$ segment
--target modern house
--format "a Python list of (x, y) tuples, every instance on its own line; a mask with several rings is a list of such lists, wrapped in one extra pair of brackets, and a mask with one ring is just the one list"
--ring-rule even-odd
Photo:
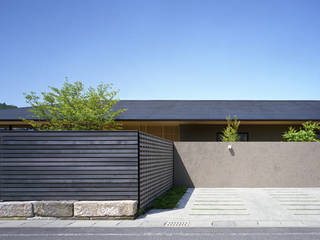
[[(320, 121), (320, 101), (284, 101), (244, 100), (121, 100), (116, 107), (129, 109), (119, 116), (116, 120), (122, 123), (124, 130), (140, 130), (161, 137), (176, 141), (218, 141), (222, 131), (226, 124), (226, 118), (236, 116), (241, 122), (239, 130), (242, 141), (280, 141), (282, 133), (287, 130), (289, 126), (297, 126), (306, 121)], [(19, 108), (15, 109), (0, 110), (0, 129), (26, 128), (25, 124), (21, 121), (21, 117), (29, 119), (31, 114), (28, 110), (30, 108)]]

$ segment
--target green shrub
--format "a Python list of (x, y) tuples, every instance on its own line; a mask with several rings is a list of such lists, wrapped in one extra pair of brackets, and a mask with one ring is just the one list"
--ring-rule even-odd
[(318, 142), (320, 141), (318, 137), (317, 136), (317, 132), (320, 132), (320, 122), (315, 122), (309, 121), (304, 123), (303, 122), (302, 127), (301, 126), (298, 130), (292, 127), (289, 127), (289, 130), (282, 135), (284, 141), (289, 142)]
[(115, 99), (118, 91), (112, 89), (110, 84), (101, 84), (94, 88), (90, 87), (86, 90), (81, 82), (68, 83), (67, 79), (61, 89), (49, 86), (50, 92), (41, 92), (40, 96), (33, 92), (26, 94), (26, 102), (32, 106), (31, 112), (33, 117), (37, 117), (40, 121), (21, 119), (27, 124), (38, 130), (113, 130), (120, 129), (121, 125), (115, 121), (115, 117), (125, 111), (127, 109), (122, 109), (115, 111), (113, 109), (119, 100)]
[(236, 119), (232, 120), (230, 117), (227, 117), (227, 126), (223, 131), (223, 135), (221, 139), (224, 142), (233, 142), (240, 141), (240, 137), (238, 134), (238, 130), (240, 123), (241, 122), (237, 120), (236, 116), (233, 117)]

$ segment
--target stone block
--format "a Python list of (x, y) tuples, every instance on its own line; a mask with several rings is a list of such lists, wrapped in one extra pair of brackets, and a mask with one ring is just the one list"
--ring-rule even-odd
[(73, 202), (71, 201), (38, 201), (33, 203), (34, 214), (37, 216), (46, 217), (69, 217), (73, 216)]
[(83, 201), (75, 202), (74, 205), (74, 216), (77, 217), (116, 217), (133, 216), (136, 214), (137, 210), (137, 201), (131, 200), (126, 200), (122, 201)]
[(30, 202), (0, 202), (0, 216), (1, 218), (10, 217), (32, 217), (33, 215), (32, 203)]

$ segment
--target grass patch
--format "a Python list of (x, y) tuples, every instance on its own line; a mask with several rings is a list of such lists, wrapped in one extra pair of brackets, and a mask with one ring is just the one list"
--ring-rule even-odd
[(186, 192), (187, 191), (187, 187), (180, 187), (174, 186), (165, 193), (159, 197), (154, 200), (153, 201), (150, 206), (144, 209), (139, 208), (137, 211), (136, 216), (137, 217), (146, 213), (150, 210), (153, 209), (172, 209), (176, 207), (179, 201)]
[(172, 209), (176, 207), (179, 201), (185, 193), (187, 189), (187, 187), (174, 186), (165, 193), (156, 199), (152, 202), (151, 207), (153, 209)]

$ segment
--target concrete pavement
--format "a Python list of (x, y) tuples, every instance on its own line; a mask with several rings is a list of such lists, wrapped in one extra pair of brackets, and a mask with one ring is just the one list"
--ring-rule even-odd
[(320, 188), (198, 188), (196, 189), (189, 189), (179, 203), (179, 207), (172, 210), (152, 210), (135, 220), (60, 220), (47, 218), (46, 220), (4, 221), (0, 220), (0, 228), (8, 228), (12, 227), (27, 228), (31, 227), (44, 228), (53, 228), (62, 227), (66, 228), (87, 227), (113, 227), (117, 228), (126, 227), (164, 227), (173, 228), (182, 227), (186, 228), (191, 227), (207, 227), (211, 228), (238, 227), (242, 228), (247, 227), (320, 227)]

